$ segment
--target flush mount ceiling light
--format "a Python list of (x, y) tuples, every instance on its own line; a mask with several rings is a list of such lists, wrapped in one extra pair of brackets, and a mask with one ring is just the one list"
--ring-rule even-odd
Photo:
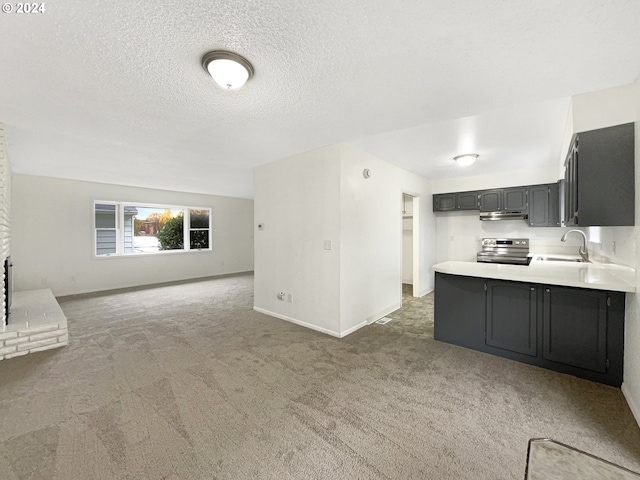
[(460, 166), (467, 166), (473, 164), (475, 161), (479, 156), (478, 154), (465, 154), (463, 155), (459, 155), (453, 158)]
[(250, 62), (243, 57), (232, 52), (224, 51), (212, 51), (205, 54), (202, 58), (202, 66), (212, 77), (218, 85), (225, 89), (237, 89), (243, 86), (253, 75), (254, 71)]

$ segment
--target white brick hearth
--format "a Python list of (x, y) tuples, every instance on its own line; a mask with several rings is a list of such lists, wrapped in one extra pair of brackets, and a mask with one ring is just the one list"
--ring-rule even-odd
[(19, 356), (64, 346), (68, 344), (67, 320), (51, 291), (47, 289), (13, 293), (11, 312), (8, 325), (0, 327), (0, 360), (13, 358)]

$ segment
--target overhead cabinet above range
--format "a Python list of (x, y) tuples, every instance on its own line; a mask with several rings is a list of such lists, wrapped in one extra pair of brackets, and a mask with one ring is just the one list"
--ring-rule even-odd
[(490, 190), (480, 192), (479, 199), (480, 212), (518, 211), (525, 211), (528, 207), (528, 187), (518, 187)]

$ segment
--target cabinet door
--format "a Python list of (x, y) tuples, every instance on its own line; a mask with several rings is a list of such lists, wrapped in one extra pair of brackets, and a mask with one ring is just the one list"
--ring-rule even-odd
[(577, 225), (578, 205), (577, 164), (577, 146), (578, 138), (576, 137), (575, 141), (570, 150), (565, 161), (564, 192), (564, 221), (565, 225), (570, 226)]
[(488, 280), (486, 284), (487, 288), (486, 305), (486, 345), (532, 356), (537, 356), (536, 329), (536, 287), (525, 283), (508, 282)]
[(541, 185), (537, 186), (533, 186), (529, 188), (529, 204), (528, 221), (530, 226), (537, 227), (544, 227), (549, 226), (549, 215), (550, 211), (549, 206), (549, 201), (550, 195), (549, 186), (545, 185)]
[(433, 211), (452, 211), (456, 209), (456, 196), (455, 192), (450, 194), (442, 194), (434, 195), (433, 200)]
[(440, 341), (478, 350), (482, 350), (484, 346), (484, 339), (485, 323), (484, 318), (486, 293), (484, 287), (484, 280), (480, 278), (451, 275), (436, 272), (435, 277), (434, 310), (434, 339)]
[(503, 210), (510, 211), (525, 211), (528, 207), (528, 188), (524, 187), (514, 188), (504, 189), (503, 194)]
[(578, 147), (574, 157), (574, 168), (577, 184), (576, 192), (577, 198), (577, 226), (632, 226), (635, 222), (635, 160), (634, 123), (578, 133), (577, 137)]
[(494, 190), (488, 190), (480, 192), (480, 210), (484, 212), (491, 212), (503, 210), (502, 197), (503, 190), (499, 189)]
[(552, 184), (529, 186), (529, 197), (528, 220), (529, 226), (536, 227), (555, 227), (560, 226), (559, 193), (559, 186), (557, 182)]
[(549, 190), (549, 218), (547, 226), (552, 227), (560, 227), (560, 190), (559, 183), (548, 184)]
[(606, 372), (606, 354), (607, 292), (599, 291), (549, 286), (544, 288), (543, 305), (543, 358), (553, 361), (602, 373)]
[(463, 192), (457, 194), (457, 209), (462, 210), (478, 210), (478, 196), (477, 192)]

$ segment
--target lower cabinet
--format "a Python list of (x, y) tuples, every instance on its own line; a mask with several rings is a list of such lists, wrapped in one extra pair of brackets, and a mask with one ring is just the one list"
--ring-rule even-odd
[(435, 339), (618, 387), (622, 384), (623, 367), (624, 293), (469, 277), (436, 273), (434, 335)]
[(544, 359), (598, 372), (606, 373), (607, 348), (607, 292), (599, 291), (552, 287), (545, 287), (543, 299), (543, 350), (542, 354)]
[(513, 282), (486, 280), (486, 345), (510, 351), (533, 356), (537, 355), (536, 339), (537, 335), (536, 328), (536, 287), (528, 284)]

